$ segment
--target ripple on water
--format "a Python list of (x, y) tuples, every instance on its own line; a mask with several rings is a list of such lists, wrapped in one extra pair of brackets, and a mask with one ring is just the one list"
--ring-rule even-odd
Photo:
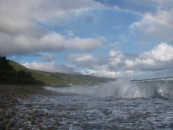
[(108, 129), (106, 130), (118, 129), (122, 130), (127, 129), (142, 129), (146, 130), (157, 129), (164, 129), (168, 130), (173, 128), (173, 106), (172, 101), (168, 100), (158, 99), (157, 98), (153, 99), (116, 99), (112, 97), (107, 98), (99, 97), (101, 98), (96, 97), (92, 97), (84, 95), (73, 95), (67, 94), (59, 96), (58, 95), (46, 96), (34, 96), (28, 99), (23, 100), (22, 102), (17, 108), (15, 120), (18, 122), (15, 127), (19, 128), (20, 126), (32, 129), (45, 129), (52, 128), (50, 129), (57, 128), (62, 129), (79, 130), (88, 129), (103, 130)]

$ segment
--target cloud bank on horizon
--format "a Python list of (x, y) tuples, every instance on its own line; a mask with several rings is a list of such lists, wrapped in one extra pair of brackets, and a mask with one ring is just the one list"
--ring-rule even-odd
[(0, 55), (4, 55), (11, 59), (19, 62), (29, 68), (34, 69), (54, 72), (79, 73), (99, 76), (114, 77), (120, 77), (143, 78), (172, 76), (173, 54), (173, 0), (147, 0), (140, 2), (137, 0), (132, 0), (128, 1), (124, 0), (56, 0), (31, 0), (27, 1), (21, 0), (0, 0)]

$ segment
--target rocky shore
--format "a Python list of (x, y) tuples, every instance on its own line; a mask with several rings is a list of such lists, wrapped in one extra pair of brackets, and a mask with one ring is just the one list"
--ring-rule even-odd
[[(50, 130), (58, 128), (58, 122), (53, 124), (48, 125), (44, 124), (46, 122), (48, 122), (48, 113), (45, 111), (39, 110), (39, 108), (37, 109), (30, 103), (31, 97), (34, 95), (43, 95), (47, 96), (53, 94), (53, 93), (46, 92), (41, 88), (37, 89), (39, 88), (33, 89), (32, 86), (29, 90), (26, 86), (8, 86), (4, 85), (6, 86), (0, 86), (0, 130), (37, 130), (50, 129)], [(44, 127), (43, 129), (44, 125), (46, 126), (45, 129)]]
[(15, 106), (19, 103), (20, 103), (18, 98), (12, 96), (4, 95), (0, 95), (0, 100), (1, 98), (0, 103), (0, 130), (7, 130), (14, 126), (15, 125), (15, 121), (11, 119), (15, 116), (16, 112)]
[[(160, 98), (151, 98), (143, 99), (145, 98), (127, 99), (123, 98), (119, 99), (112, 97), (108, 97), (104, 98), (100, 97), (95, 97), (88, 95), (81, 95), (65, 93), (59, 93), (59, 91), (55, 92), (56, 91), (50, 92), (40, 88), (20, 87), (18, 86), (14, 87), (6, 87), (4, 86), (0, 88), (0, 130), (94, 130), (110, 130), (114, 129), (123, 130), (149, 130), (154, 129), (171, 130), (173, 127), (173, 108), (172, 99), (168, 100), (164, 100)], [(60, 88), (56, 88), (59, 90)]]
[[(30, 129), (39, 130), (50, 129), (50, 130), (54, 129), (58, 129), (59, 124), (57, 123), (59, 122), (55, 122), (52, 124), (49, 120), (48, 116), (49, 116), (47, 111), (41, 110), (40, 111), (39, 106), (36, 108), (31, 104), (28, 102), (23, 102), (22, 99), (17, 98), (3, 95), (4, 96), (0, 96), (1, 99), (0, 104), (0, 130), (32, 130)], [(29, 98), (28, 100), (30, 100)]]

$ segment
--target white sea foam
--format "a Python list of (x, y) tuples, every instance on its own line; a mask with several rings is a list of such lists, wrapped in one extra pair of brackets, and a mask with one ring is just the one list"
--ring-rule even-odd
[(61, 93), (78, 94), (84, 94), (94, 96), (103, 97), (107, 97), (126, 98), (156, 98), (154, 97), (161, 98), (169, 98), (173, 96), (173, 86), (170, 82), (166, 81), (158, 81), (154, 82), (144, 81), (134, 82), (124, 79), (118, 79), (118, 80), (110, 82), (104, 84), (100, 84), (92, 87), (89, 87), (77, 86), (60, 88), (50, 87), (45, 87), (46, 90), (48, 90)]

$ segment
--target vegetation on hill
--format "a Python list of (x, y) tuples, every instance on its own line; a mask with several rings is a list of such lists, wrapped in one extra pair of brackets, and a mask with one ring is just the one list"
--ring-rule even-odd
[[(38, 80), (34, 79), (31, 74), (27, 69), (20, 65), (14, 62), (8, 60), (4, 57), (0, 57), (0, 84), (44, 84)], [(14, 67), (10, 65), (12, 64), (15, 64), (20, 68), (18, 69), (12, 68)], [(24, 69), (19, 69), (22, 68)], [(24, 71), (25, 69), (26, 71)]]
[(38, 85), (47, 85), (62, 86), (81, 85), (93, 85), (99, 83), (107, 82), (107, 81), (111, 79), (106, 78), (91, 76), (75, 74), (56, 73), (45, 72), (33, 70), (27, 68), (14, 61), (8, 60), (4, 57), (0, 57), (0, 84), (20, 84), (27, 85), (31, 84)]

